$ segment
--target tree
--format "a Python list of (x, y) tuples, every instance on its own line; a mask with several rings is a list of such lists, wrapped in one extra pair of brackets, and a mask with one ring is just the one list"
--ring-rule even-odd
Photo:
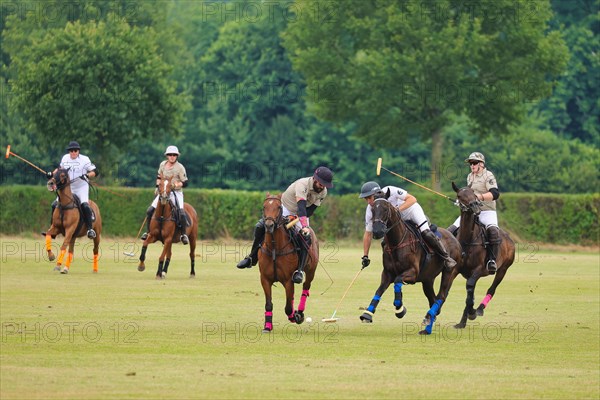
[[(458, 3), (448, 0), (402, 2), (383, 0), (342, 2), (335, 10), (330, 3), (320, 9), (309, 0), (298, 0), (297, 4), (298, 16), (294, 24), (289, 24), (283, 40), (290, 53), (294, 67), (304, 75), (309, 86), (329, 87), (327, 101), (312, 102), (312, 109), (320, 118), (340, 122), (354, 121), (357, 125), (356, 135), (377, 146), (399, 148), (404, 147), (412, 135), (432, 140), (431, 158), (433, 174), (440, 167), (443, 146), (442, 133), (456, 115), (466, 115), (479, 134), (488, 135), (505, 133), (524, 119), (527, 102), (536, 101), (547, 94), (552, 84), (548, 79), (563, 71), (567, 58), (567, 50), (558, 32), (548, 31), (547, 22), (551, 16), (549, 2), (516, 2), (512, 0)], [(432, 184), (439, 190), (440, 182), (432, 178)]]
[(157, 52), (153, 29), (132, 27), (123, 21), (117, 20), (110, 22), (68, 23), (65, 28), (48, 31), (43, 39), (13, 56), (11, 67), (18, 71), (16, 78), (10, 82), (13, 89), (12, 105), (27, 118), (30, 128), (37, 134), (40, 141), (47, 144), (58, 140), (61, 146), (70, 140), (78, 139), (97, 152), (99, 158), (110, 163), (113, 151), (127, 148), (131, 142), (144, 137), (159, 137), (165, 134), (174, 135), (179, 131), (185, 107), (185, 98), (175, 92), (176, 83), (168, 78), (170, 69)]
[(600, 0), (582, 0), (566, 2), (553, 1), (553, 7), (556, 11), (555, 24), (560, 27), (571, 54), (566, 73), (559, 80), (555, 90), (550, 98), (541, 103), (539, 107), (546, 119), (546, 126), (556, 133), (567, 139), (576, 138), (584, 142), (597, 145), (600, 143), (600, 130), (598, 123), (600, 116), (600, 88), (598, 84), (598, 76), (600, 76), (600, 58), (598, 54), (600, 47)]

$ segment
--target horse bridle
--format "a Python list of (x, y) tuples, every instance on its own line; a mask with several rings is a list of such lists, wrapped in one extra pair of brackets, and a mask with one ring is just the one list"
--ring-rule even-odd
[[(397, 221), (390, 226), (388, 228), (387, 223), (387, 221), (389, 221), (391, 217), (390, 212), (391, 214), (391, 209), (386, 209), (385, 212), (386, 212), (385, 219), (373, 219), (373, 222), (381, 222), (385, 227), (384, 232), (385, 230), (384, 235), (388, 233), (391, 229), (403, 221), (399, 217)], [(385, 198), (378, 198), (373, 201), (375, 202), (380, 201), (384, 201), (391, 205)]]
[(263, 220), (264, 222), (268, 221), (272, 221), (274, 225), (274, 229), (276, 229), (281, 225), (283, 217), (283, 211), (282, 202), (280, 198), (274, 196), (272, 197), (268, 197), (265, 201), (269, 200), (273, 201), (274, 200), (278, 202), (279, 204), (279, 212), (277, 216), (275, 217), (270, 217), (272, 216), (266, 217), (264, 214), (264, 205), (263, 208)]
[[(476, 215), (480, 214), (476, 211), (476, 207), (479, 209), (482, 203), (479, 199), (476, 198), (475, 200), (467, 204), (462, 203), (459, 199), (458, 201), (458, 205), (461, 210), (462, 211), (467, 212), (471, 212)], [(461, 191), (463, 190), (465, 189), (461, 189)]]

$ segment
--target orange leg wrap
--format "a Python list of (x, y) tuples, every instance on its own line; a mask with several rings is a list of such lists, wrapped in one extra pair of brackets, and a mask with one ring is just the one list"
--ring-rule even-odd
[(69, 251), (68, 255), (65, 266), (67, 267), (65, 268), (70, 268), (73, 258), (73, 253), (70, 253)]
[(98, 261), (99, 255), (97, 254), (93, 256), (93, 270), (94, 272), (98, 272)]
[(61, 250), (61, 251), (57, 260), (57, 264), (59, 267), (62, 263), (65, 255), (66, 250)]
[(48, 233), (45, 237), (45, 242), (46, 250), (50, 252), (51, 250), (51, 235), (48, 235)]

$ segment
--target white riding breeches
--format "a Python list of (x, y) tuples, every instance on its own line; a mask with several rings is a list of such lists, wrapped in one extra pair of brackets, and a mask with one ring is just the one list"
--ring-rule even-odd
[[(492, 226), (498, 227), (498, 225), (497, 212), (493, 210), (489, 210), (485, 211), (481, 211), (481, 212), (478, 217), (480, 222), (486, 227), (486, 229)], [(456, 221), (452, 224), (457, 227), (460, 227), (460, 216), (455, 220)]]
[[(170, 194), (170, 198), (174, 205), (175, 203), (175, 199), (175, 195), (177, 199), (177, 203), (180, 209), (184, 209), (184, 197), (182, 192), (181, 191), (177, 191), (175, 192), (171, 192)], [(153, 201), (151, 205), (152, 207), (156, 208), (158, 204), (159, 198), (158, 194)]]

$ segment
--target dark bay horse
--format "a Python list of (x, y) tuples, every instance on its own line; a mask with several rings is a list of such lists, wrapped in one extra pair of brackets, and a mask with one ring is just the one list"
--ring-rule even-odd
[[(364, 322), (371, 322), (377, 306), (383, 294), (393, 281), (395, 294), (394, 303), (396, 317), (401, 318), (406, 314), (407, 310), (402, 301), (402, 285), (421, 282), (423, 291), (429, 302), (430, 310), (426, 313), (424, 321), (425, 328), (419, 334), (430, 334), (436, 318), (448, 294), (454, 278), (453, 272), (456, 267), (449, 271), (444, 266), (444, 260), (437, 254), (428, 255), (413, 232), (409, 229), (396, 208), (378, 193), (372, 206), (373, 220), (373, 237), (378, 240), (384, 237), (383, 262), (383, 268), (381, 276), (381, 282), (368, 308), (359, 318)], [(460, 245), (450, 232), (444, 229), (438, 228), (438, 232), (442, 235), (442, 240), (450, 256), (460, 264)], [(435, 296), (434, 287), (434, 279), (442, 272), (439, 292)]]
[[(314, 278), (319, 258), (319, 248), (315, 233), (310, 228), (311, 240), (306, 265), (304, 270), (306, 274), (301, 297), (297, 311), (294, 307), (294, 284), (291, 277), (297, 268), (299, 258), (295, 243), (291, 236), (295, 228), (291, 227), (291, 232), (286, 229), (286, 219), (283, 214), (281, 195), (267, 195), (263, 203), (263, 218), (265, 226), (265, 236), (261, 247), (258, 256), (261, 283), (265, 294), (265, 322), (263, 332), (269, 332), (273, 330), (272, 315), (273, 306), (272, 299), (272, 286), (275, 282), (279, 282), (284, 286), (286, 293), (286, 299), (285, 312), (290, 322), (301, 324), (304, 320), (304, 313), (306, 301), (310, 294), (311, 283)], [(299, 236), (298, 241), (300, 243), (303, 239)]]
[[(149, 244), (159, 241), (163, 243), (163, 250), (159, 258), (158, 268), (156, 274), (156, 279), (165, 279), (172, 255), (172, 244), (180, 242), (181, 231), (177, 226), (176, 221), (178, 206), (172, 203), (171, 196), (172, 184), (170, 179), (161, 176), (158, 188), (159, 194), (159, 200), (150, 223), (150, 230), (147, 237), (143, 243), (137, 271), (145, 271), (145, 260), (147, 248)], [(191, 264), (190, 278), (195, 278), (195, 251), (198, 228), (198, 217), (196, 211), (191, 205), (186, 202), (183, 206), (189, 220), (186, 229), (186, 233), (189, 238), (189, 253)]]
[[(70, 185), (71, 182), (68, 173), (68, 169), (60, 169), (57, 170), (53, 176), (47, 183), (48, 190), (52, 191), (56, 191), (59, 201), (53, 213), (51, 226), (46, 233), (45, 243), (48, 254), (49, 260), (52, 261), (56, 258), (51, 249), (51, 239), (59, 234), (64, 235), (64, 240), (54, 270), (59, 270), (64, 274), (68, 273), (73, 257), (76, 238), (85, 236), (87, 232), (87, 228), (79, 204), (79, 200), (72, 192)], [(93, 250), (93, 272), (98, 273), (99, 246), (102, 227), (102, 222), (100, 212), (96, 203), (89, 199), (89, 205), (95, 217), (93, 221), (93, 228), (96, 233)], [(67, 246), (69, 247), (67, 259), (65, 261), (65, 266), (60, 270), (64, 259)]]
[(474, 308), (474, 293), (476, 284), (479, 278), (489, 275), (486, 265), (487, 252), (486, 248), (485, 227), (479, 223), (478, 216), (481, 211), (480, 202), (472, 189), (468, 187), (458, 188), (453, 181), (452, 185), (457, 195), (458, 204), (461, 209), (460, 225), (457, 236), (463, 252), (463, 260), (457, 272), (461, 274), (467, 281), (466, 286), (467, 293), (466, 304), (461, 320), (455, 327), (464, 328), (468, 319), (473, 320), (478, 316), (483, 316), (485, 308), (495, 293), (496, 289), (503, 279), (509, 267), (513, 264), (515, 256), (515, 245), (508, 233), (500, 228), (500, 236), (502, 240), (496, 260), (497, 264), (497, 270), (492, 284), (488, 290), (486, 295), (476, 310)]

